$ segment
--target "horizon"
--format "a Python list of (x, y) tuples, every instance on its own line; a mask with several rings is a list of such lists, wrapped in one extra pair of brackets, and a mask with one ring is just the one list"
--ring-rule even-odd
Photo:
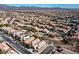
[(32, 7), (36, 7), (49, 8), (57, 8), (55, 7), (64, 8), (79, 8), (79, 4), (5, 4), (8, 6), (12, 6), (19, 7), (23, 6), (30, 7), (34, 6)]

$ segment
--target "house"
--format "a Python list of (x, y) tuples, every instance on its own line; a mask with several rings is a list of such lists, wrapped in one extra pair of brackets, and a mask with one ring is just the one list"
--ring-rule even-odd
[(41, 52), (41, 54), (51, 54), (52, 52), (53, 50), (54, 52), (54, 47), (52, 46), (48, 46), (46, 49)]
[(35, 51), (38, 47), (38, 45), (40, 41), (40, 39), (36, 39), (32, 41), (32, 47), (34, 47)]
[(1, 44), (3, 43), (0, 43), (0, 54), (3, 54), (4, 53), (2, 49), (5, 47)]
[(45, 40), (42, 40), (38, 45), (38, 53), (39, 53), (45, 49), (46, 49), (46, 48), (48, 45)]
[(24, 41), (25, 44), (31, 45), (33, 40), (35, 39), (35, 37), (31, 37), (25, 40)]
[(75, 41), (73, 42), (77, 41), (78, 43), (79, 39), (79, 36), (75, 36), (77, 35), (73, 36), (69, 37), (71, 36), (65, 36), (66, 39), (70, 41)]
[(11, 19), (9, 18), (11, 17), (7, 18), (1, 22), (4, 24), (8, 24)]
[(75, 31), (77, 32), (73, 35), (79, 36), (79, 31)]
[(36, 39), (32, 41), (32, 45), (34, 45), (40, 42), (40, 39)]
[(38, 43), (31, 46), (35, 47), (34, 48), (36, 52), (37, 51), (39, 53), (40, 53), (49, 45), (46, 43), (47, 42), (43, 40)]
[(23, 32), (18, 30), (15, 32), (15, 35), (19, 37), (22, 33), (23, 35)]
[(5, 54), (19, 54), (17, 52), (11, 49), (12, 50), (10, 50)]
[(50, 32), (44, 35), (51, 38), (55, 37), (59, 37), (60, 35), (55, 32)]
[(8, 51), (10, 48), (7, 44), (3, 42), (2, 45), (4, 46), (3, 50), (6, 51)]
[(2, 42), (1, 44), (0, 42), (0, 49), (5, 52), (9, 50), (10, 48), (6, 43)]
[(46, 33), (49, 33), (49, 30), (48, 29), (44, 29), (45, 34)]
[(4, 47), (1, 42), (0, 44), (0, 49), (2, 50)]
[(34, 29), (37, 31), (39, 31), (39, 28), (35, 26)]
[(58, 41), (60, 41), (64, 39), (61, 37), (54, 37), (53, 40)]
[(27, 32), (28, 35), (32, 36), (34, 33), (31, 31)]

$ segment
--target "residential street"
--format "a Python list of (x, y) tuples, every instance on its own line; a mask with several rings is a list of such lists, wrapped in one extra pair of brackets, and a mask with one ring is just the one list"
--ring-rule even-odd
[(29, 51), (24, 48), (23, 47), (16, 44), (9, 38), (2, 33), (0, 33), (0, 35), (4, 40), (5, 38), (5, 42), (6, 40), (10, 45), (11, 43), (11, 47), (12, 46), (21, 53), (24, 54), (31, 54), (33, 53)]

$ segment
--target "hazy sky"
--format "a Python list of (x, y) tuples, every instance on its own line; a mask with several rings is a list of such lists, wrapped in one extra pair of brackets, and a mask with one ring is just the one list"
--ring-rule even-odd
[(6, 5), (13, 6), (18, 6), (16, 7), (23, 6), (29, 6), (42, 7), (50, 7), (48, 8), (53, 7), (51, 8), (55, 7), (66, 8), (79, 8), (79, 4), (8, 4)]

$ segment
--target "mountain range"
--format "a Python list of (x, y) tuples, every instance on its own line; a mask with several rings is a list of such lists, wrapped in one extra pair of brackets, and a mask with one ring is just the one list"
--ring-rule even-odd
[(14, 6), (9, 6), (4, 4), (0, 4), (0, 11), (15, 10), (20, 10), (33, 11), (39, 11), (37, 10), (46, 11), (79, 11), (79, 9), (77, 8), (58, 8), (60, 7), (52, 8), (47, 8), (41, 7), (29, 6), (31, 7), (26, 6), (22, 6), (18, 7)]

